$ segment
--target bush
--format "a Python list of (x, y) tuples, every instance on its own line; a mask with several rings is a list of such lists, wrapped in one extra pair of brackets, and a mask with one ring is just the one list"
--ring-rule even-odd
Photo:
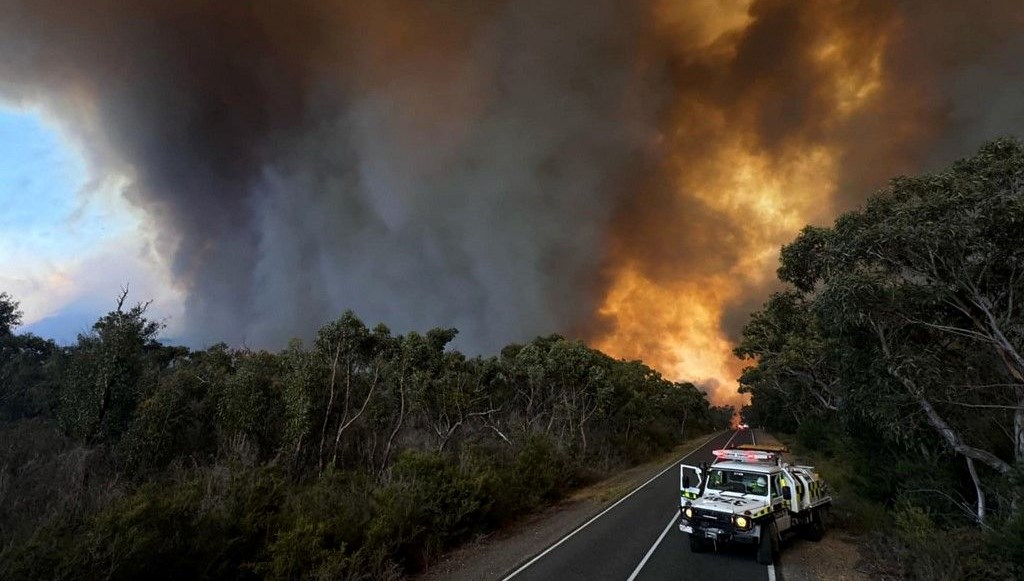
[(358, 579), (368, 571), (379, 571), (381, 563), (373, 563), (365, 550), (361, 550), (365, 542), (366, 531), (373, 517), (371, 487), (365, 476), (328, 469), (321, 478), (300, 488), (287, 502), (279, 520), (279, 525), (267, 549), (267, 559), (257, 567), (257, 571), (271, 578), (282, 579)]
[(28, 542), (9, 555), (7, 571), (0, 570), (5, 579), (70, 579), (93, 578), (125, 579), (254, 578), (253, 564), (260, 560), (263, 543), (272, 527), (275, 514), (282, 501), (282, 481), (272, 468), (232, 473), (215, 467), (182, 483), (148, 483), (134, 493), (114, 502), (91, 518), (78, 522), (65, 523), (57, 516)]
[(711, 428), (732, 412), (730, 408), (710, 408), (706, 395), (692, 385), (669, 382), (639, 361), (622, 362), (556, 334), (503, 350), (501, 358), (468, 358), (447, 346), (456, 333), (451, 328), (394, 336), (383, 324), (370, 331), (350, 313), (322, 330), (312, 351), (295, 341), (284, 353), (230, 349), (222, 344), (197, 352), (156, 342), (160, 324), (146, 320), (145, 305), (123, 309), (123, 294), (116, 310), (106, 315), (72, 347), (62, 348), (38, 338), (6, 334), (0, 342), (0, 578), (270, 578), (389, 579), (421, 568), (439, 553), (473, 535), (490, 530), (561, 498), (567, 491), (619, 467), (647, 459), (681, 441), (685, 430)]
[(1019, 537), (1013, 537), (1012, 527), (987, 533), (974, 526), (961, 526), (943, 529), (939, 527), (927, 509), (902, 502), (895, 515), (896, 536), (903, 548), (902, 554), (904, 574), (912, 579), (947, 580), (1000, 579), (1020, 578), (1021, 561), (1014, 561), (1014, 555), (1001, 551), (1001, 544), (1019, 542)]
[(471, 480), (462, 474), (457, 466), (440, 455), (410, 451), (403, 454), (394, 465), (391, 483), (377, 490), (374, 496), (377, 510), (368, 532), (368, 542), (373, 549), (392, 557), (407, 571), (418, 570), (428, 563), (433, 556), (478, 529), (478, 516), (485, 502)]

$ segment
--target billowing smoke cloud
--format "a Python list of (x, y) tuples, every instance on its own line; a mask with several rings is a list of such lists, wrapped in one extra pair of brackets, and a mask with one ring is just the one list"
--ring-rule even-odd
[(290, 336), (304, 336), (345, 308), (403, 330), (449, 324), (462, 330), (461, 347), (484, 353), (543, 332), (583, 334), (615, 355), (644, 358), (669, 375), (731, 390), (738, 368), (728, 349), (744, 317), (771, 290), (778, 247), (807, 222), (822, 222), (857, 203), (894, 173), (924, 169), (968, 152), (989, 136), (1024, 131), (1022, 10), (1018, 1), (967, 7), (953, 2), (722, 0), (522, 0), (217, 2), (0, 0), (0, 94), (8, 100), (43, 104), (63, 120), (98, 166), (132, 179), (131, 201), (147, 211), (187, 298), (185, 327), (192, 341), (279, 346)]
[(604, 240), (616, 201), (628, 188), (656, 133), (662, 88), (636, 66), (646, 17), (626, 3), (603, 0), (553, 3), (541, 0), (511, 3), (474, 0), (353, 3), (297, 2), (64, 2), (3, 2), (2, 81), (8, 98), (49, 101), (101, 163), (128, 173), (136, 184), (133, 201), (147, 209), (173, 258), (174, 274), (188, 291), (187, 328), (194, 340), (279, 345), (292, 336), (305, 334), (349, 307), (370, 321), (383, 320), (403, 330), (449, 324), (460, 328), (464, 346), (486, 352), (542, 332), (573, 329), (592, 315), (600, 296)]

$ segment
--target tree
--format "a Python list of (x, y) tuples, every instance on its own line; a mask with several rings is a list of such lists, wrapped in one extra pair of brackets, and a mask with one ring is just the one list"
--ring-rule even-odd
[(939, 174), (897, 178), (861, 210), (842, 215), (831, 228), (810, 227), (782, 251), (779, 277), (795, 289), (775, 296), (748, 324), (738, 354), (758, 360), (758, 366), (744, 375), (744, 387), (753, 391), (756, 405), (773, 389), (793, 399), (786, 405), (803, 410), (842, 408), (847, 415), (867, 418), (893, 438), (907, 440), (924, 436), (926, 430), (964, 458), (978, 494), (978, 520), (984, 520), (985, 501), (977, 464), (1004, 475), (1024, 459), (1024, 316), (1018, 305), (1024, 286), (1024, 146), (1013, 140), (997, 140)]
[(482, 377), (487, 373), (488, 363), (481, 359), (468, 360), (459, 352), (443, 352), (437, 361), (435, 372), (429, 380), (419, 385), (414, 395), (414, 406), (422, 417), (422, 421), (437, 438), (437, 452), (443, 452), (458, 434), (470, 427), (473, 422), (484, 423), (493, 415), (501, 411), (500, 407), (492, 407), (490, 394)]
[(22, 314), (16, 301), (6, 293), (0, 293), (0, 421), (51, 413), (55, 398), (54, 382), (56, 374), (55, 363), (58, 348), (53, 341), (45, 340), (30, 334), (16, 335), (11, 330), (20, 324)]
[(231, 372), (231, 357), (225, 344), (218, 344), (205, 351), (190, 352), (179, 356), (171, 368), (162, 373), (154, 392), (139, 403), (130, 426), (119, 445), (125, 461), (135, 475), (149, 475), (164, 468), (177, 458), (187, 458), (195, 464), (216, 454), (217, 434), (216, 428), (218, 397), (223, 395), (226, 378)]
[(230, 448), (242, 450), (253, 447), (257, 455), (268, 457), (277, 449), (284, 417), (280, 395), (280, 378), (282, 374), (282, 362), (280, 356), (264, 351), (243, 351), (232, 352), (233, 373), (227, 376), (221, 389), (216, 398), (216, 423), (221, 441)]
[(151, 355), (160, 349), (156, 337), (162, 328), (162, 323), (149, 320), (145, 316), (149, 303), (140, 303), (128, 309), (124, 307), (128, 290), (124, 289), (117, 300), (116, 309), (98, 320), (89, 335), (80, 335), (76, 346), (71, 349), (66, 371), (60, 387), (59, 400), (59, 418), (64, 428), (69, 434), (85, 440), (116, 439), (127, 428), (137, 404), (155, 385), (159, 369)]
[(0, 337), (5, 336), (10, 336), (13, 332), (13, 328), (21, 324), (23, 314), (19, 307), (19, 303), (12, 298), (7, 292), (0, 292)]
[(776, 398), (780, 411), (800, 422), (803, 414), (809, 411), (820, 413), (838, 410), (842, 397), (837, 391), (839, 379), (835, 351), (827, 344), (807, 299), (800, 292), (788, 291), (773, 294), (760, 311), (754, 313), (744, 329), (741, 341), (733, 352), (740, 358), (757, 361), (757, 366), (745, 368), (740, 380), (740, 393), (755, 393), (762, 398)]
[[(969, 444), (961, 431), (944, 416), (958, 413), (955, 408), (988, 409), (991, 420), (1000, 421), (1001, 412), (1011, 411), (1013, 420), (1007, 428), (1017, 462), (1024, 459), (1024, 318), (1014, 300), (1024, 292), (1024, 250), (1019, 243), (1024, 235), (1024, 149), (1018, 141), (1004, 140), (987, 145), (975, 156), (960, 162), (941, 174), (895, 180), (889, 189), (871, 201), (864, 211), (837, 221), (835, 245), (826, 255), (832, 274), (819, 301), (825, 319), (837, 325), (849, 324), (867, 335), (885, 364), (885, 371), (916, 400), (927, 421), (955, 451), (1004, 473), (1009, 471), (1009, 462)], [(979, 392), (985, 393), (985, 405), (977, 401)]]

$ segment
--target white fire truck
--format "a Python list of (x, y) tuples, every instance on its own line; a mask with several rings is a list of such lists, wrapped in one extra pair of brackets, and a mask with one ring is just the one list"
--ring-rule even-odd
[(789, 451), (784, 447), (768, 445), (742, 445), (734, 448), (715, 450), (716, 462), (699, 466), (681, 465), (680, 470), (680, 530), (689, 534), (690, 549), (694, 552), (701, 552), (725, 543), (747, 543), (757, 545), (757, 562), (770, 565), (782, 539), (799, 531), (812, 541), (821, 540), (825, 530), (824, 519), (832, 501), (828, 486), (810, 466), (791, 465), (783, 462), (782, 454)]

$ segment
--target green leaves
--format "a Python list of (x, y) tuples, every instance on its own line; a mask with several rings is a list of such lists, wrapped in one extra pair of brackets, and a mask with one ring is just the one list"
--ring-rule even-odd
[(1019, 304), (1024, 288), (1024, 144), (1006, 139), (988, 144), (976, 154), (937, 174), (896, 178), (861, 209), (839, 217), (831, 228), (808, 227), (782, 251), (779, 277), (794, 289), (774, 296), (750, 320), (736, 353), (757, 363), (743, 373), (742, 387), (753, 394), (753, 414), (780, 423), (787, 414), (796, 425), (833, 417), (851, 426), (868, 424), (884, 438), (902, 447), (937, 445), (982, 463), (997, 474), (1009, 471), (1009, 463), (1024, 458), (1024, 321)]
[[(722, 427), (732, 415), (732, 408), (710, 408), (706, 395), (691, 384), (672, 383), (639, 361), (617, 361), (579, 342), (554, 335), (504, 349), (500, 357), (467, 357), (450, 347), (457, 330), (445, 328), (395, 335), (383, 324), (370, 328), (350, 311), (322, 327), (310, 346), (296, 339), (281, 353), (214, 346), (201, 352), (163, 346), (156, 340), (160, 326), (145, 317), (146, 304), (127, 309), (123, 300), (68, 350), (29, 336), (0, 337), (0, 371), (19, 369), (12, 377), (59, 384), (58, 416), (68, 439), (54, 430), (55, 448), (74, 447), (68, 458), (89, 458), (88, 470), (54, 453), (39, 481), (77, 483), (65, 499), (58, 484), (32, 495), (33, 507), (64, 502), (76, 519), (28, 513), (29, 502), (8, 505), (37, 536), (1, 539), (10, 567), (0, 559), (0, 576), (12, 572), (23, 577), (241, 577), (386, 579), (420, 568), (442, 550), (555, 500), (571, 488), (606, 471), (665, 450), (694, 433)], [(45, 399), (34, 408), (28, 391), (0, 401), (0, 411), (11, 415), (49, 412)], [(25, 442), (26, 449), (12, 458), (36, 458)], [(20, 465), (9, 474), (32, 472)]]
[(64, 429), (73, 437), (90, 441), (116, 441), (128, 427), (138, 402), (149, 393), (155, 385), (161, 364), (160, 346), (155, 340), (163, 324), (146, 319), (145, 314), (148, 304), (138, 304), (125, 311), (124, 304), (127, 293), (126, 289), (119, 298), (116, 309), (101, 318), (95, 323), (91, 334), (79, 336), (78, 344), (70, 350), (65, 374), (61, 382), (58, 415)]
[(7, 292), (0, 292), (0, 337), (8, 336), (12, 334), (12, 329), (20, 324), (23, 313), (19, 308), (19, 303), (12, 298)]

